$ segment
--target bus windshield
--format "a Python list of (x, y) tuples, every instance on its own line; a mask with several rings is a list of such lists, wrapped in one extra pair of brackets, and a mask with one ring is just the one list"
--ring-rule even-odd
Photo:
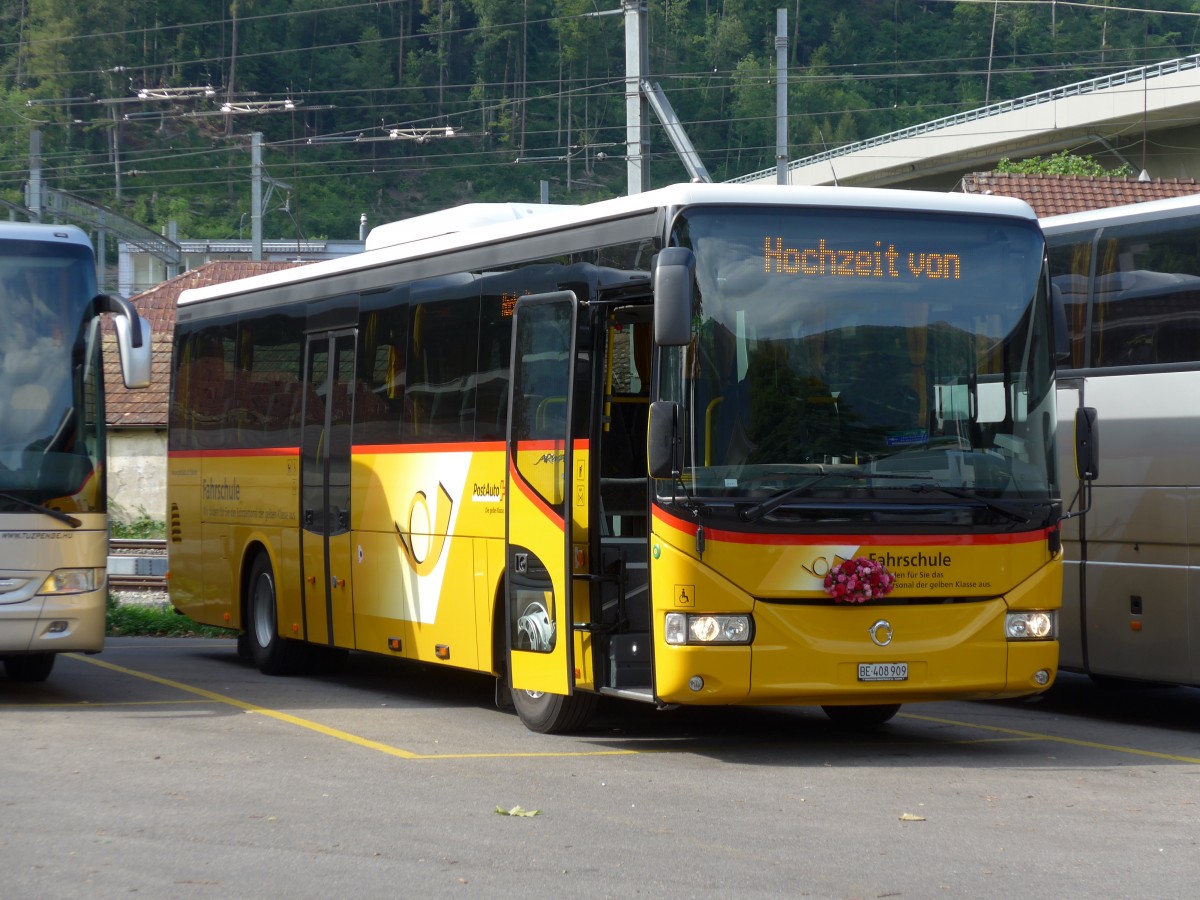
[(0, 510), (20, 509), (22, 504), (56, 502), (54, 507), (67, 511), (95, 511), (104, 507), (98, 490), (84, 491), (103, 449), (98, 384), (100, 378), (98, 336), (92, 301), (96, 291), (92, 258), (86, 246), (14, 239), (0, 244), (0, 405)]
[[(692, 249), (697, 261), (692, 343), (665, 351), (658, 395), (683, 407), (685, 465), (682, 482), (688, 496), (712, 508), (733, 505), (742, 517), (801, 515), (806, 504), (822, 521), (830, 518), (828, 502), (861, 501), (862, 515), (878, 523), (881, 504), (903, 507), (926, 522), (937, 505), (947, 525), (1008, 523), (1050, 520), (1050, 499), (1057, 496), (1054, 443), (1054, 375), (1049, 313), (1042, 268), (1044, 241), (1033, 221), (871, 210), (690, 208), (678, 217), (672, 243)], [(659, 482), (660, 496), (676, 496), (680, 483)]]

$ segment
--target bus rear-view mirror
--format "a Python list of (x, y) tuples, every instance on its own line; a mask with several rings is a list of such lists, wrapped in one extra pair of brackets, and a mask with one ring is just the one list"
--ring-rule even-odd
[(647, 464), (649, 477), (662, 479), (675, 478), (681, 474), (681, 451), (679, 422), (680, 410), (678, 404), (668, 401), (656, 401), (650, 405), (647, 442)]
[(1095, 408), (1082, 407), (1076, 410), (1075, 423), (1075, 459), (1078, 478), (1082, 481), (1097, 480), (1099, 472), (1099, 442), (1097, 412)]
[(653, 277), (654, 289), (654, 334), (656, 343), (660, 346), (683, 346), (689, 343), (691, 336), (691, 320), (696, 262), (693, 252), (687, 248), (673, 247), (661, 251), (656, 258)]

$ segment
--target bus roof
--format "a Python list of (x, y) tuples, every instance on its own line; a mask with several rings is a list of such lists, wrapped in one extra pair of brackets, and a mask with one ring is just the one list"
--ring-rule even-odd
[(1024, 201), (1009, 197), (869, 188), (720, 184), (682, 184), (580, 206), (555, 205), (544, 211), (532, 204), (471, 204), (376, 227), (363, 253), (250, 277), (239, 281), (183, 290), (178, 301), (181, 306), (401, 261), (528, 235), (558, 231), (568, 227), (606, 221), (657, 209), (672, 210), (691, 205), (749, 205), (892, 210), (915, 212), (996, 215), (1036, 221), (1034, 212)]
[(68, 243), (91, 247), (91, 243), (85, 232), (74, 225), (44, 224), (9, 222), (0, 222), (0, 240), (8, 241), (14, 240)]
[(381, 225), (373, 228), (366, 238), (365, 247), (367, 251), (388, 247), (441, 235), (471, 230), (488, 225), (514, 221), (534, 216), (566, 210), (578, 209), (579, 206), (552, 204), (486, 203), (472, 203)]
[(1200, 211), (1200, 193), (1177, 197), (1084, 211), (1043, 218), (1040, 223), (1047, 234), (1067, 232), (1105, 225), (1126, 224), (1196, 214)]

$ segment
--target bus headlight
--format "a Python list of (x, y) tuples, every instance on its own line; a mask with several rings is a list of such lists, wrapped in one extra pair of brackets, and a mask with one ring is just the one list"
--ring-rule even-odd
[(91, 568), (57, 569), (48, 576), (38, 591), (39, 595), (63, 595), (90, 592), (96, 589), (95, 569)]
[(705, 614), (697, 615), (671, 612), (666, 615), (665, 628), (665, 641), (670, 645), (725, 643), (745, 644), (751, 641), (753, 633), (752, 621), (749, 615), (725, 615)]
[(1051, 640), (1057, 637), (1057, 611), (1009, 611), (1005, 617), (1005, 634), (1007, 639), (1011, 641)]

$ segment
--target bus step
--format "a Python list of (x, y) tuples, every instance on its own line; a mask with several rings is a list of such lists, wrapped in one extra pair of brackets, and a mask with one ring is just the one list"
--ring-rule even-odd
[(649, 687), (631, 688), (621, 688), (601, 687), (598, 692), (603, 695), (618, 697), (639, 702), (654, 703), (655, 701), (652, 689)]

